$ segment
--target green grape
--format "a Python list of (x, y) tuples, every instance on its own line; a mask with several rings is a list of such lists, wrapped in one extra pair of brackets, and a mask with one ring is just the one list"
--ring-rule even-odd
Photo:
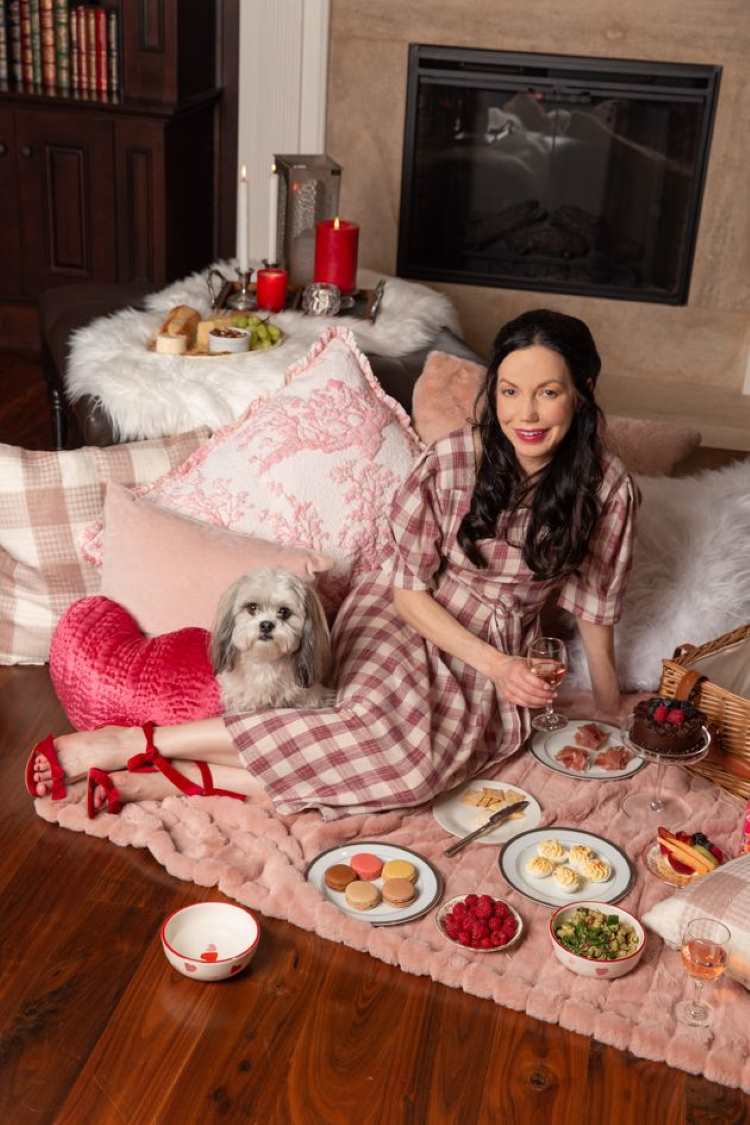
[(262, 323), (260, 317), (253, 315), (247, 318), (247, 327), (254, 328), (258, 327)]
[(273, 324), (269, 324), (267, 329), (270, 339), (275, 343), (279, 338), (281, 333), (279, 328)]

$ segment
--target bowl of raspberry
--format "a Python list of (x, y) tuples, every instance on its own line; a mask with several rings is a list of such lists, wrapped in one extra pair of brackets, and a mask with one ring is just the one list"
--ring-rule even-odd
[(517, 911), (506, 901), (484, 894), (471, 893), (454, 897), (443, 903), (435, 916), (435, 923), (442, 936), (455, 945), (481, 953), (498, 952), (508, 950), (518, 942), (523, 931), (523, 921)]

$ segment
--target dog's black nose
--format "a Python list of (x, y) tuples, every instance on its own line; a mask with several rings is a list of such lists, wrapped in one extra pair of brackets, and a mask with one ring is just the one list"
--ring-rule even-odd
[(273, 631), (275, 627), (275, 623), (273, 621), (264, 619), (260, 621), (258, 627), (261, 634), (268, 637)]

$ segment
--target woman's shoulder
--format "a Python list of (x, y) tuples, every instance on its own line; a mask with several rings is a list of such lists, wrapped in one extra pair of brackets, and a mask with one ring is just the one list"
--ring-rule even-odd
[(452, 431), (438, 439), (427, 447), (414, 467), (424, 476), (433, 476), (440, 487), (449, 488), (473, 487), (476, 477), (476, 456), (473, 427), (467, 425)]
[(626, 500), (638, 497), (638, 491), (632, 477), (619, 457), (610, 450), (605, 448), (601, 457), (602, 473), (602, 478), (599, 490), (599, 499), (604, 505), (616, 497)]

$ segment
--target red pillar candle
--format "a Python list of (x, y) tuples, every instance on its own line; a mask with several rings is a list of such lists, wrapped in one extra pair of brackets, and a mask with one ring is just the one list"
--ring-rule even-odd
[(337, 218), (330, 220), (324, 220), (317, 223), (315, 250), (314, 281), (336, 284), (343, 293), (351, 293), (356, 287), (359, 226), (355, 223)]
[(284, 307), (287, 292), (288, 276), (287, 270), (279, 268), (262, 268), (257, 270), (256, 281), (256, 300), (258, 308), (275, 312), (281, 311)]

